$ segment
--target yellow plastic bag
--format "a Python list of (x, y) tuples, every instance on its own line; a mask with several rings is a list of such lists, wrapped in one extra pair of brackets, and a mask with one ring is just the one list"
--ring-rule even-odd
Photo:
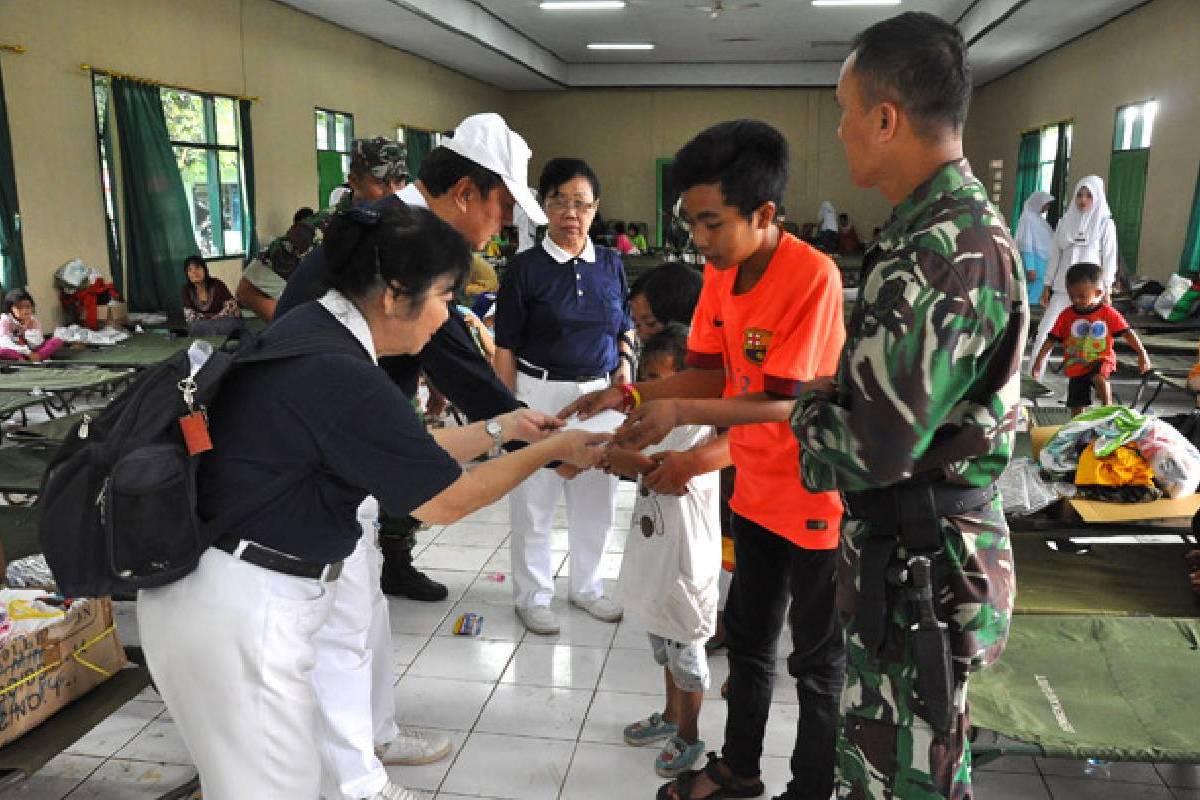
[(1142, 456), (1134, 445), (1124, 445), (1105, 457), (1097, 457), (1093, 446), (1089, 446), (1081, 453), (1074, 482), (1080, 486), (1153, 486), (1154, 471)]

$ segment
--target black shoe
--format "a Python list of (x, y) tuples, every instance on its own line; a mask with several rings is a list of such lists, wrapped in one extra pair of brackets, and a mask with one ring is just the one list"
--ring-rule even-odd
[(433, 602), (444, 600), (448, 597), (448, 590), (446, 586), (431, 579), (409, 563), (389, 563), (385, 561), (381, 577), (381, 588), (384, 594), (405, 597), (416, 601)]

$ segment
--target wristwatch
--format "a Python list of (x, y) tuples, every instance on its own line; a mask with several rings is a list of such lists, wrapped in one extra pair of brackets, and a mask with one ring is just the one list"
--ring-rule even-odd
[(493, 446), (488, 453), (488, 457), (496, 457), (500, 454), (502, 445), (504, 443), (502, 426), (498, 419), (493, 418), (485, 422), (485, 432), (493, 438)]

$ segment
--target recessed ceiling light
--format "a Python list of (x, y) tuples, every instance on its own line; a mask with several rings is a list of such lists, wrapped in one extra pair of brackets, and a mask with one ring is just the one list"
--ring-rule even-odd
[(653, 50), (656, 46), (652, 43), (588, 43), (587, 48), (591, 50)]
[(812, 6), (817, 7), (854, 6), (893, 6), (901, 4), (901, 0), (812, 0)]
[(544, 0), (540, 5), (541, 10), (559, 11), (564, 10), (620, 10), (625, 8), (626, 4), (625, 0)]

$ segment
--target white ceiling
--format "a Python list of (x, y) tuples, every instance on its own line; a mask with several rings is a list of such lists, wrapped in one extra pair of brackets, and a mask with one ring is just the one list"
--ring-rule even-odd
[[(1149, 0), (905, 0), (900, 7), (813, 7), (808, 0), (723, 0), (724, 11), (714, 19), (710, 8), (720, 0), (629, 0), (625, 10), (597, 12), (551, 12), (539, 10), (538, 0), (279, 0), (290, 6), (505, 89), (524, 90), (606, 86), (832, 86), (855, 32), (903, 10), (928, 11), (957, 24), (969, 41), (977, 86), (995, 78)], [(588, 51), (587, 42), (648, 41), (657, 45), (653, 52)]]

